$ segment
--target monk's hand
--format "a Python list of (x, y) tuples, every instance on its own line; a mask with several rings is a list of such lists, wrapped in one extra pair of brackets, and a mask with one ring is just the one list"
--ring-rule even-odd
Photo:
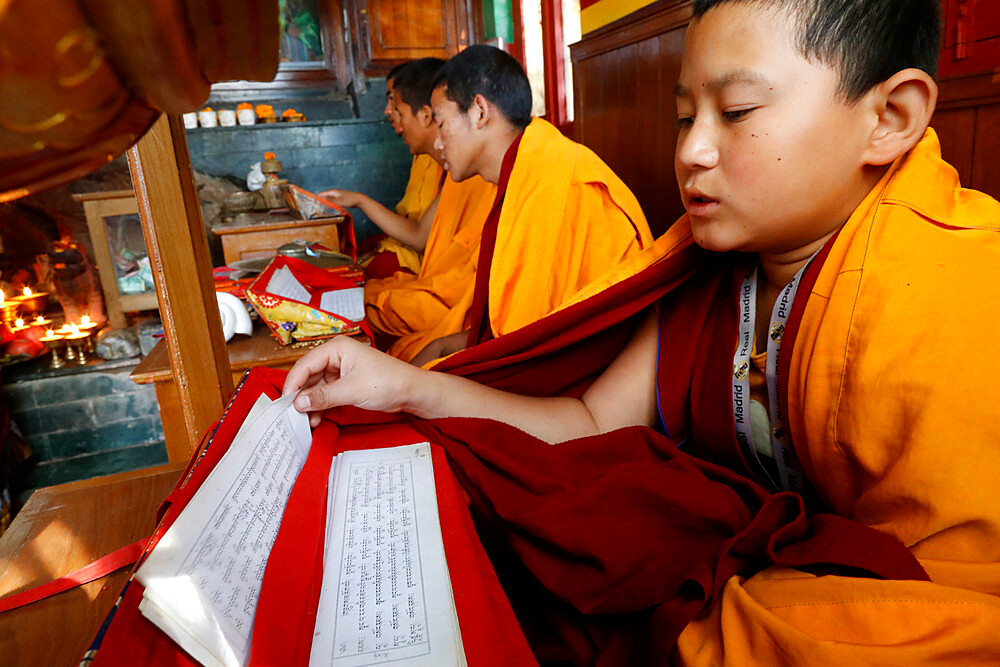
[(406, 409), (410, 388), (419, 384), (419, 378), (411, 377), (425, 372), (345, 336), (340, 336), (312, 350), (298, 360), (288, 373), (283, 388), (283, 396), (299, 391), (293, 406), (300, 412), (310, 412), (310, 425), (314, 427), (320, 422), (320, 411), (337, 406), (351, 405), (366, 409), (387, 412), (398, 412)]
[(366, 198), (364, 194), (347, 190), (339, 189), (331, 189), (318, 193), (319, 197), (327, 199), (345, 208), (357, 208), (361, 207), (363, 202)]

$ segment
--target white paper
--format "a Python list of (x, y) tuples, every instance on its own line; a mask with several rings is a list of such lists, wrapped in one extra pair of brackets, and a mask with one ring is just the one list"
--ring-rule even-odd
[(308, 417), (291, 407), (293, 395), (270, 402), (259, 399), (227, 451), (137, 572), (137, 578), (146, 588), (141, 611), (202, 664), (238, 667), (247, 663), (252, 626), (266, 562), (277, 533), (288, 496), (307, 455), (311, 439)]
[(273, 272), (266, 288), (267, 293), (308, 304), (310, 301), (310, 293), (295, 277), (288, 267), (284, 266), (277, 269)]
[(339, 455), (330, 476), (331, 512), (327, 519), (326, 558), (309, 667), (365, 665), (387, 663), (442, 666), (465, 664), (439, 522), (429, 443), (401, 447), (347, 452)]
[(353, 321), (359, 321), (365, 318), (364, 299), (364, 288), (358, 287), (327, 291), (321, 295), (320, 306), (321, 310), (332, 313)]

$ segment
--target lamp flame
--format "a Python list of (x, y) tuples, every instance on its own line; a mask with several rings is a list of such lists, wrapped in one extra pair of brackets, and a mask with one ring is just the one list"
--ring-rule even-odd
[(28, 287), (24, 287), (23, 292), (24, 297), (31, 297), (32, 295), (32, 290)]

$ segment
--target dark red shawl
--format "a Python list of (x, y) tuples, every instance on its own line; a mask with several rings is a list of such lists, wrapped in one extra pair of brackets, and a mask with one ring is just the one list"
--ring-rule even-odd
[[(575, 393), (587, 385), (614, 358), (633, 329), (637, 314), (658, 299), (661, 306), (659, 392), (662, 420), (674, 439), (648, 428), (635, 427), (551, 446), (500, 422), (474, 419), (404, 420), (410, 428), (444, 448), (456, 474), (469, 496), (478, 529), (539, 660), (582, 664), (647, 664), (665, 660), (683, 626), (712, 605), (727, 580), (735, 574), (750, 575), (774, 563), (819, 572), (904, 579), (927, 579), (927, 575), (907, 549), (893, 537), (833, 514), (807, 514), (803, 498), (791, 493), (772, 493), (758, 484), (736, 448), (728, 392), (732, 356), (736, 341), (736, 295), (745, 257), (706, 254), (690, 244), (645, 271), (585, 301), (523, 329), (466, 350), (440, 364), (436, 368), (520, 393), (543, 395)], [(387, 418), (353, 410), (336, 410), (326, 416), (343, 426)], [(805, 296), (793, 308), (785, 343), (791, 346)], [(821, 256), (805, 279), (799, 295), (807, 295), (823, 260)], [(688, 437), (682, 452), (677, 445), (681, 435)]]

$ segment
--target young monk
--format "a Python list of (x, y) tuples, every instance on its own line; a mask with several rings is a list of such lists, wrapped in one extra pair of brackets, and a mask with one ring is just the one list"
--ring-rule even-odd
[(394, 98), (394, 81), (400, 69), (408, 63), (403, 62), (393, 67), (388, 73), (386, 77), (386, 89), (385, 93), (386, 105), (383, 112), (397, 136), (401, 136), (402, 131), (399, 125), (398, 117), (393, 106)]
[[(435, 200), (441, 177), (442, 167), (431, 154), (421, 153), (413, 157), (408, 181), (403, 197), (395, 208), (396, 213), (415, 222), (419, 221), (425, 212)], [(410, 61), (395, 66), (388, 72), (386, 80), (386, 105), (384, 113), (397, 136), (402, 136), (399, 114), (395, 107), (395, 92), (394, 87), (396, 76)]]
[(476, 282), (439, 325), (418, 339), (408, 340), (406, 356), (418, 364), (518, 328), (549, 314), (598, 275), (652, 243), (648, 224), (633, 194), (592, 151), (566, 138), (545, 120), (530, 117), (531, 97), (529, 81), (517, 61), (502, 50), (478, 44), (453, 57), (438, 73), (432, 97), (434, 119), (439, 129), (438, 148), (442, 151), (446, 168), (456, 182), (477, 176), (497, 185), (499, 194), (484, 231), (479, 253)]
[[(449, 178), (445, 178), (427, 235), (421, 246), (424, 251), (417, 274), (400, 271), (385, 279), (369, 279), (365, 286), (366, 316), (375, 333), (382, 336), (382, 342), (400, 337), (413, 338), (438, 324), (445, 315), (462, 297), (472, 284), (483, 225), (495, 198), (496, 186), (476, 175), (459, 183)], [(410, 145), (433, 151), (432, 145), (437, 135), (430, 105), (432, 82), (431, 77), (409, 78), (405, 71), (400, 75), (401, 83), (394, 102), (404, 137)], [(407, 350), (413, 347), (406, 339), (388, 351), (408, 361)]]
[[(376, 252), (394, 257), (389, 264), (392, 269), (402, 268), (416, 274), (420, 266), (420, 252), (426, 243), (438, 201), (444, 170), (433, 154), (435, 133), (429, 114), (422, 114), (423, 92), (429, 87), (437, 71), (444, 61), (436, 58), (424, 58), (406, 63), (393, 71), (391, 79), (387, 79), (387, 99), (386, 114), (397, 134), (403, 138), (414, 157), (406, 190), (395, 211), (390, 210), (375, 200), (361, 193), (339, 189), (327, 190), (319, 194), (342, 206), (360, 208), (389, 238), (379, 243)], [(370, 268), (381, 277), (393, 274), (379, 263)]]
[(941, 159), (937, 136), (928, 126), (938, 93), (933, 77), (940, 44), (940, 6), (936, 0), (695, 0), (676, 91), (680, 132), (674, 161), (687, 213), (657, 244), (675, 249), (689, 237), (708, 251), (703, 269), (665, 297), (616, 360), (580, 399), (518, 397), (445, 374), (420, 371), (348, 340), (336, 340), (307, 354), (288, 374), (285, 392), (302, 390), (295, 403), (301, 411), (346, 404), (424, 416), (482, 416), (508, 422), (554, 443), (630, 425), (657, 426), (685, 441), (683, 448), (777, 489), (797, 489), (822, 507), (899, 539), (914, 555), (931, 580), (881, 580), (770, 567), (750, 577), (730, 578), (713, 607), (681, 632), (674, 657), (682, 664), (992, 664), (1000, 655), (1000, 454), (995, 366), (986, 350), (1000, 322), (995, 298), (996, 267), (1000, 265), (1000, 204), (983, 194), (961, 188), (955, 171)]

